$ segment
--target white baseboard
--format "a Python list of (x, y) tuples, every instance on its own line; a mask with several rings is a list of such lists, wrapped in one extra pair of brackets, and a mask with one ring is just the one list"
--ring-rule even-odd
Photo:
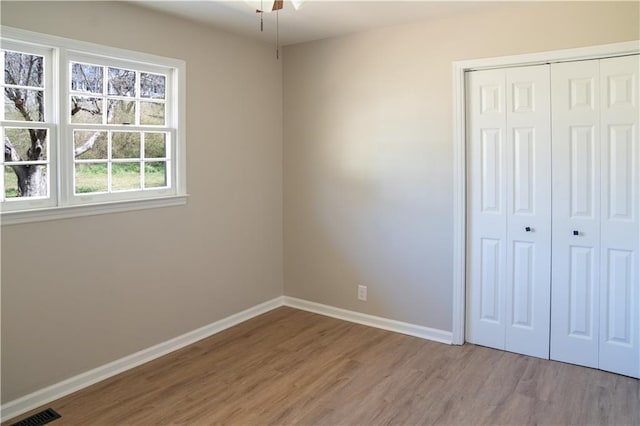
[(4, 404), (0, 408), (0, 421), (5, 421), (101, 381), (204, 339), (257, 316), (282, 306), (286, 306), (339, 319), (447, 344), (452, 344), (452, 332), (440, 330), (365, 314), (286, 296), (281, 296), (273, 299), (190, 332), (83, 373)]
[(284, 305), (295, 308), (339, 319), (382, 329), (438, 342), (448, 344), (452, 344), (452, 332), (431, 328), (384, 318), (347, 310), (292, 297), (284, 296)]
[(32, 393), (2, 405), (0, 409), (1, 418), (3, 422), (40, 406), (48, 403), (96, 383), (177, 350), (227, 329), (245, 321), (279, 307), (283, 305), (283, 295), (190, 332), (109, 363)]

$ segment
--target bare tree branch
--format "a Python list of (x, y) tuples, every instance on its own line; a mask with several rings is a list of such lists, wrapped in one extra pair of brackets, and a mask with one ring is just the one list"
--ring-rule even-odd
[(72, 99), (73, 106), (71, 110), (71, 114), (72, 116), (76, 114), (81, 111), (84, 111), (92, 115), (101, 115), (102, 113), (100, 107), (94, 99), (92, 102), (94, 106), (94, 109), (84, 108), (86, 107), (81, 106), (77, 96), (73, 96)]
[[(20, 164), (7, 165), (15, 172), (17, 180), (17, 197), (38, 195), (47, 195), (47, 180), (45, 167), (40, 165)], [(24, 82), (22, 79), (25, 63), (22, 58), (26, 55), (18, 54), (5, 59), (5, 83), (17, 86), (30, 86), (32, 82), (32, 74), (37, 73), (38, 81), (42, 81), (42, 61), (32, 54), (28, 61), (28, 67)], [(35, 121), (27, 107), (29, 90), (12, 87), (5, 87), (5, 95), (13, 104), (18, 112), (27, 121)], [(28, 160), (41, 160), (47, 135), (47, 129), (28, 128), (31, 144), (26, 154)], [(20, 162), (24, 160), (15, 148), (9, 137), (5, 135), (4, 140), (5, 162)], [(38, 121), (44, 121), (44, 111), (43, 90), (34, 89), (35, 102), (37, 109)], [(14, 70), (17, 61), (17, 75), (11, 75)]]
[[(90, 136), (84, 144), (74, 149), (74, 155), (76, 158), (86, 152), (92, 149), (99, 137), (102, 132), (96, 131)], [(113, 112), (110, 108), (107, 113), (107, 118), (108, 122), (112, 120)]]
[[(26, 121), (34, 121), (26, 107), (26, 100), (22, 90), (15, 88), (5, 88), (5, 93), (8, 99), (12, 101), (15, 107), (25, 120)], [(42, 151), (42, 141), (46, 136), (46, 131), (31, 128), (28, 129), (32, 143), (32, 147), (28, 152), (28, 156), (29, 160), (38, 160)], [(5, 78), (7, 78), (10, 84), (16, 84), (16, 80), (10, 73), (6, 73)], [(38, 101), (40, 102), (39, 109), (43, 116), (42, 95), (40, 92)], [(33, 72), (30, 65), (29, 73)]]
[(74, 153), (75, 157), (77, 157), (88, 151), (92, 149), (99, 137), (101, 133), (101, 132), (97, 131), (95, 132), (94, 132), (92, 136), (88, 138), (86, 142), (82, 145), (74, 149)]
[(13, 88), (5, 88), (5, 93), (7, 97), (11, 100), (16, 108), (20, 113), (24, 117), (25, 121), (34, 121), (31, 116), (29, 112), (25, 107), (26, 100), (23, 95), (21, 90)]

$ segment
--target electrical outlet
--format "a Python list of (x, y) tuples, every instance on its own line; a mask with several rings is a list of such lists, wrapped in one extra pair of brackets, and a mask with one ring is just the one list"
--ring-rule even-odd
[(362, 285), (359, 285), (358, 288), (358, 299), (362, 301), (367, 301), (367, 287)]

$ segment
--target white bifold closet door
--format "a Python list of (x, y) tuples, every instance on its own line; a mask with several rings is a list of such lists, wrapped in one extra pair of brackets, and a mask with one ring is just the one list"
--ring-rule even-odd
[(468, 168), (468, 238), (469, 262), (467, 274), (467, 341), (487, 346), (544, 358), (549, 358), (551, 194), (550, 108), (549, 65), (481, 71), (467, 73), (467, 118), (469, 163)]
[(638, 56), (555, 64), (551, 65), (551, 84), (553, 119), (552, 141), (553, 177), (553, 254), (551, 332), (551, 358), (637, 377), (640, 376), (640, 326), (639, 322), (640, 284), (639, 258), (640, 252), (640, 188), (638, 128), (639, 120)]

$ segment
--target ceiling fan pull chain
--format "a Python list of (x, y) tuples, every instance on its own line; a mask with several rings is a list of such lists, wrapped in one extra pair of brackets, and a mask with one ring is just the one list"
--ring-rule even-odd
[(276, 10), (276, 59), (279, 60), (279, 10)]
[(262, 33), (264, 28), (263, 23), (263, 17), (264, 13), (263, 0), (261, 0), (260, 17), (260, 30)]

